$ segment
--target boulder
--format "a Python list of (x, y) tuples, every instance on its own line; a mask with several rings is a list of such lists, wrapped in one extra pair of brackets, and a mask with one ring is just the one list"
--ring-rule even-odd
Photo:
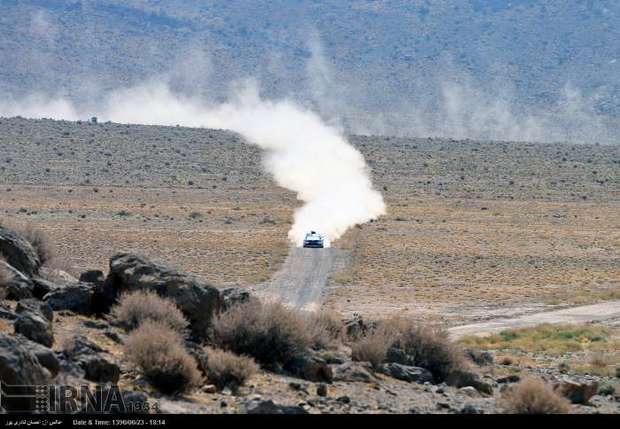
[(85, 356), (80, 359), (80, 363), (84, 371), (86, 379), (94, 382), (105, 383), (109, 382), (114, 384), (118, 382), (120, 375), (120, 369), (117, 363), (102, 355), (92, 355), (90, 356)]
[(25, 397), (20, 397), (15, 395), (27, 395), (32, 393), (31, 390), (33, 385), (46, 385), (50, 383), (50, 373), (41, 364), (35, 355), (17, 339), (0, 333), (0, 380), (2, 383), (2, 406), (5, 410), (12, 411), (20, 410), (25, 411), (33, 409), (33, 404), (31, 398)]
[(327, 364), (325, 360), (311, 352), (305, 354), (299, 355), (287, 362), (284, 369), (292, 375), (309, 381), (332, 383), (333, 379), (333, 374), (331, 366)]
[(598, 391), (598, 382), (594, 381), (581, 381), (565, 379), (555, 384), (555, 390), (563, 396), (570, 400), (574, 404), (586, 404), (592, 396), (596, 395)]
[(38, 273), (41, 263), (38, 254), (29, 241), (23, 236), (17, 232), (0, 225), (0, 255), (3, 256), (7, 263), (27, 276), (30, 277)]
[(34, 286), (33, 281), (25, 277), (15, 276), (5, 286), (7, 294), (5, 299), (19, 301), (17, 300), (33, 298), (34, 294)]
[(20, 341), (21, 344), (33, 354), (35, 355), (41, 365), (47, 369), (50, 373), (53, 378), (59, 373), (61, 365), (59, 360), (53, 350), (38, 343), (29, 340), (23, 337), (17, 337)]
[(101, 302), (106, 305), (111, 305), (120, 293), (138, 290), (151, 290), (174, 301), (190, 322), (190, 327), (194, 338), (203, 338), (208, 335), (213, 317), (221, 310), (222, 305), (220, 293), (218, 289), (195, 276), (180, 273), (168, 267), (131, 254), (119, 254), (110, 259), (110, 272), (102, 289)]
[(423, 368), (413, 366), (409, 366), (396, 363), (385, 363), (379, 368), (380, 372), (387, 375), (400, 380), (409, 382), (418, 383), (433, 382), (433, 376), (429, 371)]
[(466, 356), (474, 363), (479, 366), (484, 366), (493, 364), (494, 360), (492, 353), (485, 351), (481, 351), (469, 349), (464, 350)]
[(52, 322), (53, 320), (53, 311), (51, 307), (48, 303), (40, 301), (36, 299), (23, 299), (25, 300), (20, 300), (17, 304), (15, 311), (18, 314), (29, 312), (39, 313), (49, 321)]
[(236, 305), (249, 302), (251, 298), (249, 291), (240, 288), (232, 287), (230, 288), (220, 289), (221, 301), (221, 310), (222, 312), (227, 310), (233, 306)]
[(473, 387), (480, 392), (486, 394), (491, 395), (493, 391), (492, 385), (482, 380), (479, 374), (471, 371), (463, 370), (453, 370), (444, 381), (449, 385), (459, 388), (469, 386)]
[(52, 347), (54, 340), (52, 326), (53, 312), (49, 306), (36, 300), (24, 300), (26, 303), (19, 303), (16, 309), (17, 317), (14, 323), (15, 332), (31, 340), (47, 347)]
[(57, 285), (47, 280), (38, 277), (32, 278), (33, 287), (32, 294), (34, 298), (41, 299), (47, 294), (59, 288)]
[(276, 404), (271, 400), (259, 400), (257, 401), (251, 401), (246, 407), (246, 414), (271, 414), (273, 415), (278, 414), (308, 414), (308, 412), (303, 408), (299, 406), (293, 406)]
[(364, 382), (369, 383), (378, 381), (377, 379), (373, 374), (372, 365), (367, 362), (347, 362), (340, 365), (332, 365), (333, 375), (333, 381), (356, 382)]
[(45, 295), (43, 299), (56, 311), (67, 310), (80, 314), (84, 314), (88, 315), (93, 313), (93, 298), (95, 295), (95, 285), (88, 283), (76, 283), (63, 286)]
[(105, 276), (103, 272), (99, 270), (88, 270), (88, 271), (81, 273), (79, 280), (80, 282), (96, 284), (97, 285), (102, 285), (105, 281)]

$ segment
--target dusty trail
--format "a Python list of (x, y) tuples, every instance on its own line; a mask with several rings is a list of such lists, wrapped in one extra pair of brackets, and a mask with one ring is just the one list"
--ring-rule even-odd
[(575, 307), (560, 310), (537, 313), (511, 318), (499, 319), (473, 324), (454, 327), (449, 329), (450, 336), (455, 339), (468, 335), (484, 336), (499, 332), (503, 330), (510, 329), (529, 327), (545, 323), (558, 324), (578, 324), (590, 322), (599, 322), (617, 319), (620, 319), (620, 300)]
[(347, 255), (345, 251), (333, 248), (318, 249), (306, 248), (293, 248), (281, 268), (269, 282), (265, 284), (258, 290), (259, 294), (268, 299), (281, 301), (287, 305), (297, 309), (313, 311), (320, 308), (323, 289), (330, 275), (337, 266), (339, 261)]

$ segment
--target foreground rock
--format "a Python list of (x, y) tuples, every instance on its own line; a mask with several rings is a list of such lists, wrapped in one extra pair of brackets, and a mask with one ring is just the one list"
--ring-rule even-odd
[(16, 312), (18, 316), (14, 323), (15, 332), (31, 340), (50, 348), (54, 342), (54, 337), (52, 327), (53, 313), (51, 307), (45, 303), (35, 300), (24, 300), (19, 302), (16, 308)]
[(339, 365), (332, 365), (333, 375), (333, 381), (356, 382), (364, 382), (369, 383), (378, 381), (377, 379), (373, 374), (372, 365), (367, 362), (354, 362), (350, 361)]
[(119, 254), (110, 259), (110, 271), (101, 294), (101, 303), (108, 307), (116, 300), (121, 293), (139, 290), (153, 290), (162, 296), (173, 300), (190, 322), (190, 327), (194, 337), (201, 338), (207, 335), (213, 318), (222, 309), (222, 301), (219, 290), (197, 277), (181, 273), (163, 265), (132, 254)]
[(41, 263), (36, 251), (27, 239), (17, 232), (4, 227), (0, 225), (0, 255), (3, 256), (7, 263), (27, 276), (30, 277), (38, 273)]
[(380, 368), (380, 372), (381, 372), (394, 378), (404, 381), (418, 383), (433, 382), (433, 376), (429, 371), (423, 368), (412, 366), (403, 365), (396, 363), (385, 363)]
[(281, 405), (275, 403), (271, 400), (259, 400), (250, 402), (246, 407), (246, 413), (249, 414), (308, 414), (306, 410), (299, 406), (295, 406)]
[(61, 368), (60, 361), (53, 350), (38, 343), (31, 341), (23, 337), (17, 337), (19, 342), (38, 359), (39, 363), (49, 371), (52, 377), (55, 377), (59, 372)]
[(95, 310), (95, 305), (94, 301), (95, 293), (95, 285), (88, 283), (76, 283), (59, 287), (51, 292), (45, 295), (43, 299), (56, 311), (67, 310), (80, 314), (92, 314)]
[(300, 355), (287, 362), (284, 369), (294, 376), (310, 381), (331, 383), (333, 380), (333, 372), (331, 367), (324, 359), (309, 351), (308, 354)]
[(568, 399), (574, 404), (586, 404), (593, 396), (597, 394), (598, 388), (598, 383), (595, 381), (580, 381), (565, 379), (556, 383), (555, 387), (556, 391)]
[[(7, 410), (27, 410), (31, 409), (32, 405), (29, 398), (19, 397), (15, 397), (15, 395), (24, 395), (29, 394), (28, 388), (22, 386), (42, 385), (50, 383), (50, 374), (40, 363), (35, 355), (17, 339), (9, 337), (5, 334), (0, 334), (0, 380), (3, 384), (3, 389), (5, 394), (11, 393), (11, 396), (3, 395), (2, 400), (2, 407)], [(10, 388), (6, 385), (18, 386)]]

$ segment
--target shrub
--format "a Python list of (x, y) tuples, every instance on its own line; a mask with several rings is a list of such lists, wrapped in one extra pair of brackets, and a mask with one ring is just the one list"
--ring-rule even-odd
[(352, 345), (352, 359), (360, 361), (368, 361), (376, 368), (382, 363), (387, 361), (410, 365), (419, 366), (429, 370), (438, 381), (444, 380), (453, 370), (462, 369), (466, 366), (464, 354), (459, 348), (448, 339), (447, 332), (442, 329), (416, 325), (412, 322), (400, 319), (393, 319), (380, 323), (375, 329)]
[(39, 258), (42, 265), (45, 265), (53, 259), (54, 255), (52, 248), (46, 235), (40, 230), (35, 228), (32, 225), (28, 225), (20, 231), (23, 236), (28, 240), (35, 250)]
[(312, 345), (312, 334), (305, 319), (279, 303), (262, 303), (257, 300), (252, 300), (248, 302), (234, 306), (214, 320), (214, 334), (215, 342), (222, 348), (239, 354), (251, 356), (264, 365), (273, 367), (285, 364)]
[(252, 376), (258, 371), (258, 366), (252, 358), (245, 356), (240, 356), (230, 352), (209, 347), (205, 347), (204, 352), (204, 358), (202, 365), (208, 381), (220, 388), (228, 387), (234, 390), (243, 385)]
[(616, 390), (614, 386), (610, 383), (606, 383), (601, 385), (598, 389), (598, 394), (601, 395), (605, 396), (610, 395), (614, 395)]
[(379, 326), (352, 344), (352, 360), (359, 361), (370, 362), (374, 368), (378, 368), (386, 359), (388, 350), (395, 341), (397, 336), (397, 332), (393, 331), (390, 326), (381, 323)]
[(307, 321), (312, 339), (312, 347), (318, 349), (327, 349), (336, 348), (342, 341), (344, 333), (344, 326), (342, 322), (342, 318), (335, 313), (327, 311), (318, 311), (320, 312), (310, 314)]
[(517, 414), (562, 414), (570, 412), (570, 404), (568, 400), (562, 397), (552, 389), (553, 388), (542, 380), (533, 378), (526, 378), (506, 393), (503, 399), (504, 403), (504, 407), (508, 413)]
[(456, 345), (449, 340), (447, 332), (443, 329), (420, 326), (409, 325), (409, 327), (401, 333), (394, 345), (405, 352), (412, 360), (413, 365), (422, 367), (428, 370), (432, 373), (436, 380), (441, 381), (447, 378), (449, 374), (455, 370), (461, 370), (466, 368), (464, 353)]
[(147, 380), (157, 389), (166, 394), (175, 394), (188, 391), (200, 384), (202, 380), (195, 360), (184, 348), (182, 344), (182, 336), (176, 331), (163, 324), (147, 320), (131, 333), (125, 342), (124, 352), (129, 362), (137, 366), (142, 372)]
[(189, 323), (177, 306), (170, 300), (162, 298), (154, 292), (150, 291), (136, 291), (122, 295), (118, 303), (112, 310), (112, 314), (116, 321), (129, 330), (133, 330), (147, 320), (160, 323), (167, 326), (180, 333), (185, 334), (187, 328)]

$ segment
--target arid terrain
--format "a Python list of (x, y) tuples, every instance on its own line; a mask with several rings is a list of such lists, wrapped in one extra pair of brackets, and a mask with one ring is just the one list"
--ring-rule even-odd
[[(1, 270), (9, 294), (0, 307), (0, 343), (6, 354), (34, 354), (37, 358), (21, 377), (37, 374), (37, 382), (116, 383), (129, 398), (156, 404), (161, 413), (469, 413), (530, 412), (520, 401), (533, 391), (544, 407), (536, 412), (618, 413), (620, 323), (620, 146), (458, 141), (350, 136), (350, 140), (366, 157), (376, 186), (386, 198), (388, 214), (370, 223), (354, 227), (328, 249), (295, 249), (286, 237), (298, 201), (262, 171), (260, 151), (229, 131), (14, 118), (0, 120), (0, 219), (3, 226), (23, 231), (40, 230), (51, 247), (46, 270), (21, 278)], [(147, 287), (175, 304), (187, 319), (189, 332), (171, 333), (185, 340), (165, 340), (167, 324), (150, 333), (147, 322), (132, 327), (110, 308), (123, 293)], [(149, 373), (144, 358), (131, 353), (158, 345), (163, 340), (162, 357), (174, 350), (183, 366), (198, 366), (206, 378), (176, 392)], [(278, 356), (274, 364), (259, 353), (262, 340), (244, 349), (242, 326), (276, 325), (284, 341), (300, 348), (295, 356)], [(230, 352), (220, 363), (233, 373), (246, 370), (238, 390), (219, 385), (212, 358)], [(136, 300), (141, 317), (159, 311), (173, 322), (175, 313), (160, 300), (141, 305), (144, 294)], [(260, 298), (279, 298), (292, 306), (289, 314), (268, 306), (255, 308), (244, 291)], [(417, 323), (422, 320), (448, 327), (454, 343)], [(404, 329), (379, 320), (394, 316), (414, 321)], [(35, 234), (17, 253), (39, 250)], [(299, 309), (323, 310), (325, 319), (311, 319)], [(55, 267), (82, 279), (53, 278)], [(561, 310), (571, 306), (596, 303), (600, 306)], [(375, 359), (377, 344), (388, 354)], [(5, 247), (11, 231), (1, 230)], [(390, 334), (404, 343), (387, 342)], [(142, 328), (147, 341), (137, 339)], [(225, 318), (235, 329), (226, 331)]]
[[(351, 230), (333, 246), (344, 250), (346, 263), (331, 275), (323, 296), (325, 305), (347, 315), (354, 312), (375, 316), (402, 314), (418, 318), (439, 319), (450, 324), (620, 298), (620, 146), (461, 141), (351, 136), (350, 141), (363, 153), (372, 171), (375, 186), (384, 194), (389, 212), (376, 221)], [(253, 287), (268, 281), (280, 267), (291, 248), (286, 236), (294, 209), (300, 204), (292, 193), (279, 187), (262, 171), (260, 149), (244, 143), (238, 135), (219, 130), (24, 119), (0, 119), (0, 178), (1, 188), (0, 212), (4, 219), (19, 225), (31, 224), (45, 231), (56, 245), (56, 263), (76, 274), (90, 267), (105, 270), (108, 258), (118, 251), (132, 251), (171, 263), (183, 270), (200, 274), (218, 286)]]

